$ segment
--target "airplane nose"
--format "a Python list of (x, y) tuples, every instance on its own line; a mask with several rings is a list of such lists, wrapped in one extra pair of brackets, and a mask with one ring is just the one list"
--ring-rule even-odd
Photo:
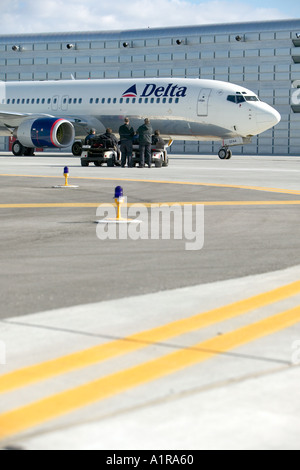
[(281, 120), (281, 115), (275, 109), (270, 106), (266, 104), (265, 104), (262, 109), (258, 110), (256, 114), (257, 121), (258, 125), (262, 127), (266, 130), (271, 128), (278, 124)]

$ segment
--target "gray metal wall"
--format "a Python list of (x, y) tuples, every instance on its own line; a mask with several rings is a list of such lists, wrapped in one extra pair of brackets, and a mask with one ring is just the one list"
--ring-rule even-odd
[[(254, 139), (252, 144), (235, 150), (247, 154), (300, 154), (300, 107), (297, 89), (300, 85), (300, 20), (216, 25), (129, 31), (0, 36), (0, 79), (5, 81), (18, 80), (37, 80), (70, 79), (72, 73), (76, 79), (163, 77), (196, 77), (228, 81), (244, 86), (258, 93), (261, 99), (275, 107), (282, 114), (282, 122), (275, 128)], [(173, 145), (173, 152), (198, 153), (216, 153), (221, 144), (178, 142)]]

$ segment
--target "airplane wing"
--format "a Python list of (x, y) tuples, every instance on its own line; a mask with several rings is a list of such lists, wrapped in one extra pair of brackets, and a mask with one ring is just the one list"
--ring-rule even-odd
[(49, 118), (59, 117), (63, 117), (73, 124), (75, 129), (75, 133), (77, 137), (82, 136), (86, 136), (89, 132), (89, 128), (95, 128), (99, 132), (105, 132), (105, 127), (98, 119), (88, 116), (55, 116), (48, 114), (17, 113), (15, 112), (5, 112), (0, 110), (0, 135), (10, 135), (14, 129), (18, 128), (22, 123), (28, 119), (35, 119), (48, 117)]
[(54, 116), (46, 114), (36, 114), (24, 113), (8, 112), (4, 112), (0, 110), (0, 127), (6, 129), (14, 129), (20, 126), (21, 123), (27, 119), (31, 118), (50, 117), (54, 117)]

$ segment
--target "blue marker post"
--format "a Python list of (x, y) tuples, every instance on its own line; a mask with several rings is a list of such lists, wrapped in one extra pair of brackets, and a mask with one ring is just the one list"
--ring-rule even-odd
[(69, 168), (68, 167), (64, 167), (64, 172), (65, 182), (65, 186), (69, 186), (68, 183), (69, 172)]
[(122, 220), (121, 215), (121, 206), (124, 202), (123, 189), (121, 186), (117, 186), (115, 189), (115, 196), (114, 198), (117, 205), (117, 221), (118, 221)]
[(63, 172), (65, 179), (65, 184), (63, 185), (57, 185), (52, 187), (55, 188), (78, 188), (78, 186), (76, 185), (71, 185), (68, 183), (69, 173), (69, 168), (66, 166), (65, 165)]
[(121, 207), (122, 205), (125, 201), (123, 189), (121, 186), (117, 186), (115, 189), (114, 199), (117, 206), (117, 217), (115, 218), (107, 218), (100, 220), (95, 221), (96, 223), (103, 224), (138, 224), (143, 223), (139, 220), (135, 219), (126, 219), (121, 217)]

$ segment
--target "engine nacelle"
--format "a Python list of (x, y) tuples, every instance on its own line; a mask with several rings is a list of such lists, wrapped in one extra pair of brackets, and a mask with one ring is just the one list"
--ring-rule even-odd
[(73, 144), (75, 137), (75, 129), (71, 122), (64, 119), (45, 117), (46, 118), (29, 119), (21, 123), (17, 130), (16, 136), (20, 143), (25, 147), (44, 148), (42, 147), (57, 148), (65, 148), (70, 146)]

